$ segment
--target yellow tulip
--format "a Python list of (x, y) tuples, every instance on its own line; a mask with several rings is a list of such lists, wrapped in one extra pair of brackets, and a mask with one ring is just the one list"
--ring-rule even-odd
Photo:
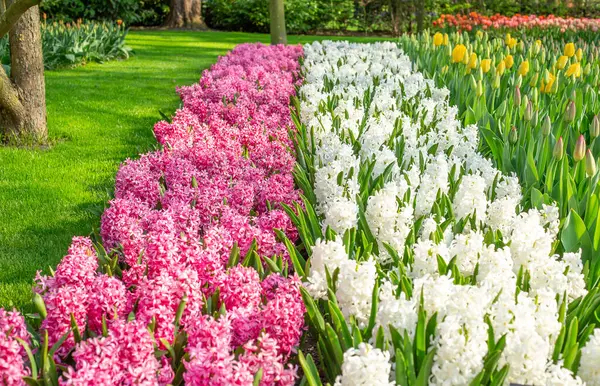
[(566, 65), (568, 60), (568, 56), (564, 55), (562, 56), (560, 56), (556, 64), (556, 68), (560, 69), (560, 70), (564, 69)]
[(497, 74), (502, 75), (503, 75), (504, 72), (506, 67), (505, 61), (500, 61), (498, 65), (497, 66), (496, 70)]
[[(556, 78), (555, 77), (553, 74), (549, 73), (549, 79), (543, 90), (541, 90), (542, 92), (549, 93), (552, 89), (552, 87), (554, 83)], [(543, 86), (543, 83), (542, 84)]]
[(573, 75), (576, 77), (580, 77), (581, 75), (581, 67), (579, 62), (578, 62), (571, 64), (568, 68), (565, 75), (568, 77), (572, 76)]
[(505, 44), (506, 42), (507, 46), (512, 38), (510, 33), (507, 33), (505, 39)]
[(462, 44), (458, 44), (460, 45), (455, 46), (453, 50), (452, 51), (452, 61), (453, 63), (457, 63), (462, 62), (467, 50), (466, 47)]
[(526, 60), (522, 62), (521, 63), (518, 70), (518, 74), (524, 77), (529, 71), (529, 62)]
[(438, 32), (434, 35), (433, 40), (434, 46), (439, 46), (443, 44), (443, 41), (444, 39), (442, 34)]
[(470, 56), (468, 52), (466, 51), (465, 51), (462, 62), (465, 66), (468, 66), (470, 60)]
[(575, 47), (574, 43), (567, 43), (564, 48), (564, 55), (570, 58), (570, 57), (574, 56), (575, 52)]
[(509, 69), (514, 65), (514, 59), (512, 55), (507, 55), (504, 60), (506, 68)]
[(468, 65), (470, 69), (475, 69), (477, 66), (477, 54), (475, 53), (471, 53), (469, 60), (469, 61)]
[(480, 65), (481, 68), (484, 73), (486, 73), (490, 70), (491, 64), (491, 59), (482, 59)]
[(512, 49), (517, 45), (517, 40), (514, 38), (512, 38), (506, 43), (509, 48)]
[(583, 56), (583, 52), (581, 48), (577, 49), (577, 50), (575, 54), (575, 58), (576, 56), (577, 61), (581, 61)]

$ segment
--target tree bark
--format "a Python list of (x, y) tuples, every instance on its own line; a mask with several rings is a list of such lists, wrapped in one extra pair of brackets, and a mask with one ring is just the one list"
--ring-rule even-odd
[(416, 0), (416, 14), (417, 32), (420, 33), (423, 31), (424, 19), (424, 15), (425, 11), (424, 6), (424, 1), (426, 0)]
[(43, 58), (41, 43), (39, 8), (35, 6), (27, 9), (10, 30), (9, 37), (11, 64), (10, 80), (3, 69), (0, 69), (0, 124), (4, 131), (4, 140), (15, 144), (30, 143), (36, 144), (46, 142), (47, 136), (45, 89)]
[(202, 18), (202, 0), (171, 0), (170, 5), (170, 11), (165, 26), (171, 28), (202, 29), (208, 29)]
[(392, 32), (394, 36), (399, 36), (401, 31), (401, 9), (400, 0), (390, 0), (390, 11), (392, 27)]
[(284, 0), (270, 0), (270, 22), (271, 44), (287, 44), (287, 40), (285, 23), (284, 4)]

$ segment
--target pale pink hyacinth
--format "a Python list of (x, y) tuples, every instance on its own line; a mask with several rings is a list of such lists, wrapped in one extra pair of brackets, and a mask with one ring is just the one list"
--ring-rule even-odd
[[(115, 384), (165, 385), (173, 381), (175, 374), (168, 357), (155, 358), (154, 351), (174, 342), (177, 333), (186, 333), (187, 339), (184, 381), (191, 385), (249, 385), (260, 367), (264, 370), (261, 385), (289, 385), (296, 381), (296, 369), (286, 364), (298, 344), (304, 328), (304, 306), (299, 291), (300, 281), (297, 276), (269, 275), (263, 282), (253, 267), (227, 266), (232, 248), (237, 245), (243, 257), (255, 240), (259, 255), (289, 257), (283, 244), (275, 236), (275, 229), (281, 229), (293, 242), (299, 235), (282, 206), (300, 204), (292, 173), (295, 163), (287, 131), (293, 127), (289, 111), (289, 102), (300, 82), (298, 58), (303, 54), (300, 46), (240, 45), (204, 73), (198, 84), (178, 89), (184, 104), (170, 122), (158, 122), (154, 133), (163, 148), (124, 163), (117, 174), (114, 198), (102, 216), (101, 233), (103, 245), (112, 258), (118, 255), (119, 267), (116, 273), (100, 267), (95, 247), (89, 238), (76, 237), (53, 276), (37, 275), (37, 292), (43, 297), (48, 313), (40, 328), (48, 332), (50, 346), (67, 335), (54, 357), (61, 364), (75, 362), (61, 376), (60, 385)], [(224, 309), (224, 315), (203, 315), (206, 299), (217, 294), (215, 309)], [(0, 334), (0, 347), (20, 358), (23, 351)], [(17, 379), (27, 372), (22, 360), (11, 368), (11, 376)], [(71, 318), (85, 339), (76, 344)], [(183, 301), (185, 305), (177, 326), (177, 313)]]

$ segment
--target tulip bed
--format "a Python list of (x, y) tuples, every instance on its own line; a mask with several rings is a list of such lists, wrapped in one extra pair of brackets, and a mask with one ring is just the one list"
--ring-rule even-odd
[(450, 89), (450, 101), (459, 107), (461, 121), (465, 124), (477, 123), (482, 139), (479, 150), (491, 157), (497, 168), (506, 173), (516, 173), (524, 188), (524, 208), (531, 208), (554, 202), (559, 206), (562, 229), (558, 251), (575, 252), (581, 248), (586, 265), (588, 288), (595, 287), (600, 277), (600, 260), (592, 258), (600, 253), (600, 229), (597, 160), (600, 150), (600, 121), (598, 116), (600, 105), (597, 89), (599, 84), (600, 64), (597, 44), (580, 39), (574, 43), (562, 44), (551, 38), (518, 40), (508, 34), (502, 37), (480, 32), (472, 36), (456, 33), (445, 35), (438, 33), (432, 38), (424, 35), (421, 40), (414, 36), (401, 39), (401, 45), (422, 71), (436, 79), (436, 84)]
[[(101, 243), (78, 236), (57, 268), (47, 276), (37, 274), (34, 301), (38, 314), (26, 316), (0, 309), (0, 380), (5, 384), (59, 385), (115, 384), (181, 385), (395, 385), (499, 385), (511, 383), (535, 385), (600, 385), (600, 291), (595, 236), (599, 228), (597, 180), (594, 158), (585, 165), (583, 142), (595, 140), (599, 133), (577, 137), (581, 123), (597, 122), (588, 115), (597, 112), (595, 92), (558, 94), (581, 84), (583, 71), (565, 76), (565, 66), (544, 77), (541, 94), (535, 82), (529, 89), (522, 59), (501, 55), (502, 64), (484, 64), (476, 50), (488, 50), (458, 34), (371, 44), (318, 42), (300, 47), (241, 45), (217, 62), (195, 85), (178, 89), (184, 105), (171, 120), (159, 122), (153, 129), (161, 149), (124, 162), (117, 175), (114, 198), (102, 216)], [(564, 52), (572, 66), (585, 60), (571, 45)], [(577, 160), (564, 153), (569, 146), (577, 146)], [(472, 74), (475, 91), (461, 89)], [(551, 112), (559, 110), (566, 117), (555, 123)], [(509, 37), (495, 45), (520, 46)], [(448, 66), (438, 75), (436, 65)]]

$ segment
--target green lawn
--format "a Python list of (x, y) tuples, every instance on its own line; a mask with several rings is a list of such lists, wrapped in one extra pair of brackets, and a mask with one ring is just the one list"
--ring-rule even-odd
[[(99, 219), (105, 205), (112, 195), (115, 174), (120, 163), (127, 158), (152, 149), (155, 145), (152, 129), (154, 123), (160, 119), (159, 110), (171, 115), (180, 104), (174, 86), (190, 84), (198, 81), (201, 71), (237, 44), (257, 41), (268, 42), (268, 35), (211, 32), (135, 31), (129, 34), (127, 41), (136, 54), (127, 61), (117, 61), (46, 73), (47, 101), (49, 134), (55, 144), (48, 150), (30, 150), (0, 147), (0, 306), (26, 308), (31, 296), (32, 280), (37, 270), (55, 266), (66, 252), (72, 237), (76, 235), (88, 235), (99, 226)], [(316, 37), (290, 37), (290, 44), (320, 39)], [(376, 39), (354, 38), (363, 41)]]

